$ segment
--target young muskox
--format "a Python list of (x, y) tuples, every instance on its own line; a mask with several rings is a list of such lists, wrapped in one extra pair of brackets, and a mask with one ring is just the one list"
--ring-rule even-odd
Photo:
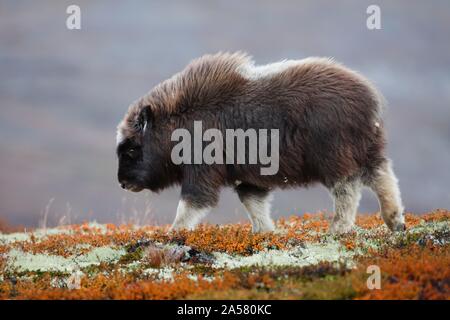
[[(147, 94), (133, 103), (118, 128), (117, 153), (119, 161), (118, 178), (123, 188), (136, 192), (146, 189), (157, 191), (174, 184), (181, 184), (181, 197), (172, 229), (193, 228), (217, 201), (221, 186), (233, 186), (249, 214), (254, 232), (272, 231), (275, 227), (270, 217), (270, 191), (277, 187), (284, 188), (321, 183), (329, 189), (334, 199), (335, 214), (330, 231), (338, 233), (348, 232), (353, 226), (363, 185), (371, 188), (378, 196), (384, 221), (391, 230), (404, 230), (403, 208), (397, 181), (385, 152), (385, 135), (381, 116), (383, 100), (375, 88), (362, 76), (329, 59), (311, 58), (295, 61), (290, 60), (257, 67), (245, 53), (221, 53), (213, 55), (206, 55), (190, 63), (184, 70), (158, 85)], [(204, 129), (216, 128), (223, 133), (230, 129), (279, 129), (279, 171), (272, 175), (261, 175), (261, 163), (217, 163), (175, 164), (171, 157), (175, 143), (171, 137), (175, 129), (184, 128), (189, 132), (194, 132), (194, 121), (201, 121)], [(223, 154), (231, 152), (224, 147)], [(246, 150), (246, 159), (250, 156)]]

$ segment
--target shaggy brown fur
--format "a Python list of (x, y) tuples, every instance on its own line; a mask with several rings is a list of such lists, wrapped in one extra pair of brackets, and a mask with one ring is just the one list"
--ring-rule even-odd
[[(332, 230), (338, 232), (347, 232), (353, 224), (362, 184), (369, 186), (378, 194), (383, 211), (383, 216), (391, 229), (403, 229), (403, 209), (395, 177), (385, 153), (385, 135), (381, 115), (383, 100), (378, 92), (364, 77), (328, 59), (310, 58), (298, 61), (287, 61), (264, 67), (255, 67), (249, 57), (242, 53), (221, 53), (214, 55), (206, 55), (190, 63), (184, 70), (158, 85), (146, 95), (132, 104), (118, 128), (119, 179), (126, 188), (136, 191), (146, 188), (157, 191), (173, 184), (182, 184), (182, 198), (174, 227), (193, 227), (198, 211), (215, 205), (220, 187), (241, 182), (236, 190), (247, 208), (256, 212), (249, 212), (255, 231), (271, 230), (268, 208), (269, 191), (276, 187), (306, 186), (317, 181), (329, 188), (335, 200), (336, 214)], [(260, 165), (239, 164), (233, 165), (174, 165), (169, 156), (175, 143), (170, 140), (172, 131), (177, 128), (185, 128), (192, 131), (194, 120), (203, 121), (203, 129), (216, 128), (223, 132), (227, 129), (279, 129), (280, 139), (280, 160), (278, 174), (271, 176), (260, 175)]]

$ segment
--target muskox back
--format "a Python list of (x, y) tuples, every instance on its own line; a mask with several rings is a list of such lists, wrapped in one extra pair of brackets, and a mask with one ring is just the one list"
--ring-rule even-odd
[(280, 129), (280, 165), (279, 180), (284, 184), (296, 183), (307, 184), (315, 181), (320, 182), (329, 187), (344, 177), (372, 172), (384, 159), (384, 131), (381, 118), (382, 104), (383, 100), (371, 84), (361, 76), (327, 59), (314, 59), (310, 58), (293, 64), (285, 70), (272, 75), (264, 75), (254, 80), (249, 90), (250, 101), (241, 105), (242, 114), (253, 112), (252, 123), (244, 124), (250, 127), (260, 125), (260, 120), (265, 126)]
[[(380, 200), (383, 218), (391, 229), (403, 228), (403, 211), (396, 179), (385, 153), (385, 136), (381, 116), (383, 100), (375, 88), (362, 76), (329, 59), (312, 58), (296, 61), (284, 61), (264, 66), (255, 66), (248, 56), (238, 53), (205, 56), (194, 61), (178, 74), (154, 88), (151, 92), (134, 103), (119, 129), (125, 142), (127, 136), (135, 140), (137, 136), (146, 144), (153, 144), (153, 149), (166, 156), (164, 161), (158, 158), (159, 163), (166, 161), (164, 181), (182, 184), (181, 198), (173, 228), (192, 228), (211, 206), (216, 204), (220, 187), (233, 184), (252, 221), (254, 231), (271, 231), (274, 227), (270, 217), (270, 191), (276, 187), (302, 186), (317, 182), (326, 186), (334, 197), (336, 213), (331, 229), (337, 232), (346, 232), (353, 226), (362, 186), (367, 185), (376, 192)], [(179, 128), (185, 128), (192, 133), (194, 121), (202, 121), (204, 129), (215, 128), (223, 132), (229, 129), (279, 129), (279, 169), (274, 175), (261, 175), (261, 165), (244, 163), (188, 164), (174, 165), (156, 143), (173, 147), (173, 141), (169, 141), (170, 131)], [(143, 125), (133, 126), (144, 110), (146, 111), (145, 124), (152, 122), (152, 130), (142, 130)], [(152, 161), (148, 160), (148, 166), (152, 167)], [(225, 146), (223, 152), (228, 153)]]

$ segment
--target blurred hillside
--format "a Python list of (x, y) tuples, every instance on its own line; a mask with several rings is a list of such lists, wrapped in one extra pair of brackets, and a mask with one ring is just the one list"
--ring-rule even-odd
[[(30, 1), (2, 0), (0, 7), (0, 216), (14, 224), (37, 225), (47, 211), (49, 225), (56, 223), (63, 216), (72, 223), (95, 219), (102, 222), (118, 222), (136, 217), (141, 222), (169, 223), (174, 218), (179, 192), (176, 188), (156, 195), (145, 192), (138, 195), (128, 194), (119, 188), (116, 180), (115, 129), (129, 103), (158, 83), (178, 71), (192, 59), (209, 52), (243, 50), (252, 54), (259, 65), (286, 58), (297, 59), (309, 56), (331, 56), (366, 75), (376, 83), (389, 102), (386, 118), (389, 136), (389, 152), (394, 162), (407, 210), (420, 212), (439, 207), (450, 207), (450, 41), (450, 3), (445, 0), (429, 2), (417, 1), (376, 1), (382, 12), (382, 30), (369, 31), (366, 27), (366, 8), (372, 1), (244, 1), (135, 1), (128, 3), (121, 1), (76, 1), (82, 11), (82, 30), (70, 31), (65, 28), (66, 10), (71, 1)], [(307, 190), (276, 192), (274, 204), (274, 217), (333, 207), (325, 189), (318, 187)], [(224, 191), (219, 207), (207, 218), (213, 222), (243, 220), (245, 216), (237, 197), (229, 191)], [(362, 201), (360, 211), (375, 211), (378, 207), (375, 198), (367, 192)]]

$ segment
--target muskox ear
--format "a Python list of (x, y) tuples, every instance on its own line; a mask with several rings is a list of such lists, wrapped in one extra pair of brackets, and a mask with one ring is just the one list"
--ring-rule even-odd
[(150, 107), (147, 106), (143, 108), (139, 116), (138, 124), (139, 128), (139, 129), (142, 133), (143, 134), (149, 129), (151, 128), (153, 120), (153, 115), (151, 111)]

